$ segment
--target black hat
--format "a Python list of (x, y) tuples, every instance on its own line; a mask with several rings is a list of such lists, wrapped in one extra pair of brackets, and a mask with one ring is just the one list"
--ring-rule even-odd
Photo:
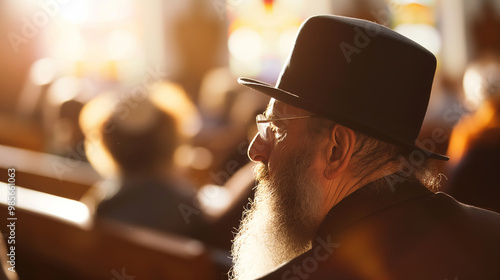
[(423, 150), (428, 157), (444, 160), (449, 160), (446, 156), (430, 152), (415, 146), (427, 108), (436, 65), (436, 57), (417, 43), (384, 26), (368, 21), (346, 17), (327, 15), (319, 15), (307, 19), (301, 26), (291, 54), (282, 70), (276, 87), (259, 81), (247, 78), (238, 78), (239, 83), (266, 94), (278, 100), (332, 120), (369, 136), (412, 149)]

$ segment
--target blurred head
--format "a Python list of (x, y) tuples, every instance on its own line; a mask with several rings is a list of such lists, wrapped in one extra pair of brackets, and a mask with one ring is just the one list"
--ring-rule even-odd
[(103, 94), (95, 98), (85, 105), (80, 116), (80, 125), (85, 135), (85, 152), (92, 165), (105, 178), (124, 175), (141, 176), (160, 176), (167, 173), (169, 167), (172, 163), (174, 151), (183, 140), (194, 135), (199, 131), (201, 124), (200, 118), (195, 106), (191, 102), (182, 88), (175, 84), (168, 82), (163, 82), (154, 86), (146, 93), (125, 95), (112, 92)]
[[(179, 135), (177, 125), (173, 116), (167, 112), (160, 109), (147, 99), (138, 103), (134, 108), (130, 108), (126, 111), (120, 110), (116, 110), (103, 125), (100, 129), (103, 131), (102, 138), (103, 143), (117, 165), (122, 174), (151, 174), (165, 170), (171, 164), (174, 152), (178, 145)], [(125, 100), (118, 108), (125, 105)]]
[[(84, 136), (78, 124), (78, 117), (80, 112), (83, 107), (83, 103), (75, 99), (71, 99), (63, 102), (54, 107), (47, 110), (52, 112), (46, 114), (47, 118), (46, 121), (48, 144), (49, 150), (53, 153), (63, 155), (67, 153), (68, 147), (74, 150), (78, 150), (78, 145), (83, 141)], [(85, 155), (80, 155), (80, 159), (85, 159)]]

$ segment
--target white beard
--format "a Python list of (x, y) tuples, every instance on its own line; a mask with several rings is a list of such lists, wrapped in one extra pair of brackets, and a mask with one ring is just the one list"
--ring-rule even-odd
[(274, 177), (270, 179), (266, 165), (260, 164), (255, 167), (254, 174), (259, 183), (257, 187), (254, 200), (251, 204), (250, 209), (245, 210), (238, 232), (233, 242), (232, 255), (234, 265), (230, 274), (230, 279), (239, 280), (254, 279), (268, 273), (282, 264), (305, 252), (311, 248), (311, 242), (321, 221), (319, 217), (323, 195), (318, 183), (319, 179), (312, 166), (312, 152), (306, 152), (300, 155), (283, 157)]

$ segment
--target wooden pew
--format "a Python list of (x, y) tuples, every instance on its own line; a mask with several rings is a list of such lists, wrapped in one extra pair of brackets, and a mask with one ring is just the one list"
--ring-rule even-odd
[[(115, 222), (105, 221), (93, 225), (89, 211), (83, 203), (23, 188), (17, 187), (17, 202), (15, 216), (8, 216), (6, 192), (8, 185), (0, 182), (0, 219), (5, 222), (8, 217), (17, 217), (15, 230), (16, 250), (16, 266), (20, 279), (92, 279), (115, 280), (128, 279), (177, 279), (181, 280), (202, 279), (220, 279), (210, 250), (200, 242), (188, 238), (160, 233), (150, 230), (131, 226)], [(3, 232), (5, 238), (10, 232)]]
[(0, 133), (0, 144), (19, 147), (36, 151), (42, 151), (44, 147), (44, 140), (43, 142), (44, 135), (43, 128), (39, 120), (28, 117), (24, 117), (11, 113), (0, 110), (0, 129), (3, 133)]
[(89, 163), (80, 161), (67, 157), (63, 157), (37, 152), (6, 146), (0, 145), (0, 181), (7, 182), (8, 176), (7, 170), (14, 167), (16, 171), (16, 184), (31, 189), (75, 200), (80, 200), (82, 196), (90, 187), (101, 179), (100, 175), (91, 167)]

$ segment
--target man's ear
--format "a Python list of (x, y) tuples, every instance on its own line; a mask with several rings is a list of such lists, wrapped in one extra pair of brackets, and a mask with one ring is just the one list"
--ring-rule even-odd
[(339, 124), (335, 124), (329, 136), (329, 140), (327, 154), (327, 162), (325, 172), (325, 177), (330, 180), (334, 179), (340, 174), (345, 171), (350, 162), (355, 149), (356, 139), (355, 133), (353, 130)]

